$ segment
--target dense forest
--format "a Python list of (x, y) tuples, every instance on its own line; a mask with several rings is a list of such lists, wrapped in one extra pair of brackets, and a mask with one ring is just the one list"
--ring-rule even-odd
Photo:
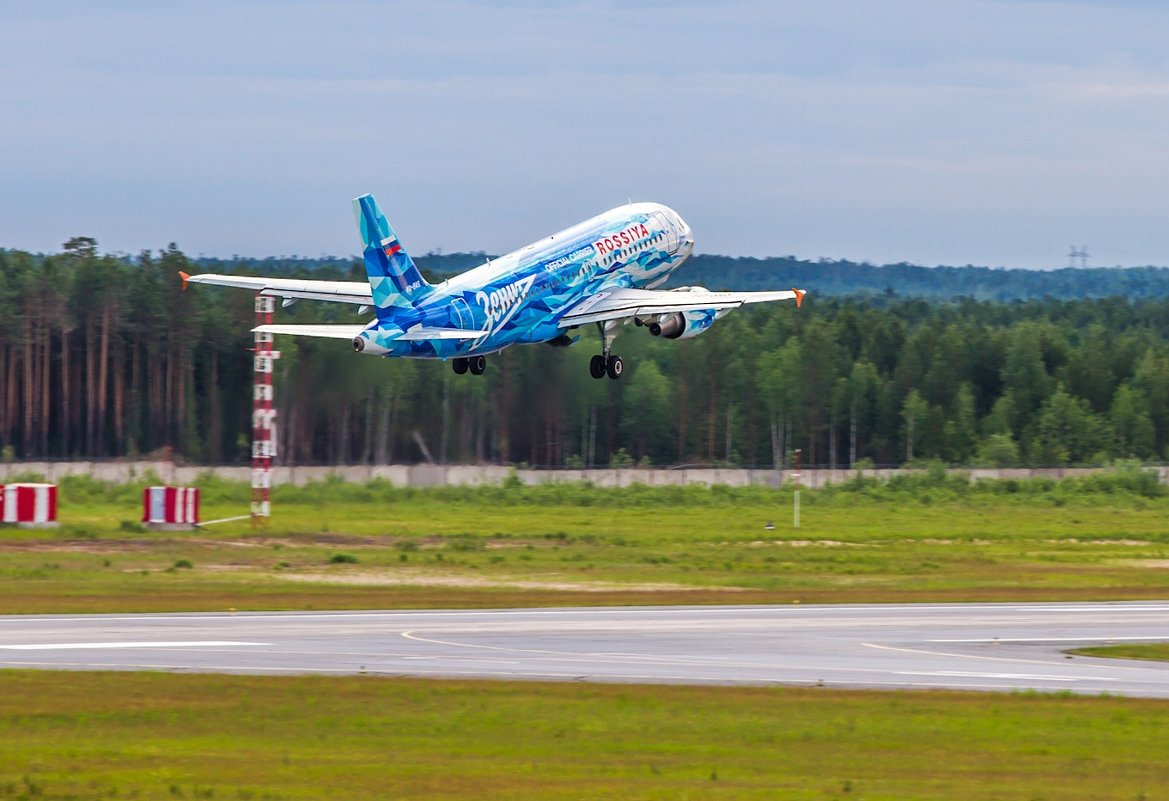
[(672, 277), (675, 285), (697, 284), (713, 288), (748, 290), (771, 289), (783, 284), (806, 288), (820, 296), (874, 296), (919, 297), (935, 299), (964, 297), (979, 300), (1004, 301), (1045, 298), (1068, 299), (1119, 297), (1134, 299), (1169, 298), (1169, 267), (1109, 268), (1064, 268), (1050, 271), (962, 266), (926, 267), (904, 263), (880, 266), (839, 260), (810, 261), (787, 257), (762, 259), (699, 255), (686, 261)]
[[(864, 459), (880, 465), (935, 458), (954, 464), (1095, 464), (1118, 458), (1163, 459), (1169, 445), (1169, 300), (1134, 297), (993, 302), (966, 297), (908, 298), (904, 287), (864, 295), (892, 273), (858, 283), (856, 297), (817, 296), (817, 284), (777, 268), (770, 286), (802, 285), (813, 291), (799, 311), (792, 304), (770, 304), (734, 311), (696, 340), (661, 341), (630, 325), (613, 347), (627, 362), (621, 381), (590, 379), (587, 359), (600, 348), (595, 330), (584, 330), (573, 347), (519, 346), (490, 359), (486, 376), (455, 375), (443, 364), (355, 356), (345, 341), (278, 338), (279, 463), (487, 462), (563, 466), (645, 463), (783, 464), (798, 447), (806, 464), (847, 466)], [(252, 298), (247, 292), (206, 287), (180, 292), (179, 269), (364, 279), (359, 264), (349, 259), (193, 263), (175, 247), (129, 259), (102, 255), (92, 239), (77, 238), (52, 256), (0, 250), (0, 447), (5, 458), (115, 457), (169, 451), (190, 463), (244, 462), (249, 454)], [(348, 305), (303, 302), (277, 313), (280, 322), (359, 322)], [(429, 270), (461, 269), (483, 257), (463, 254), (419, 260)], [(707, 286), (741, 286), (728, 266), (725, 281), (712, 274)], [(1112, 288), (1124, 285), (1128, 271), (1108, 271)], [(1158, 287), (1169, 271), (1141, 270)], [(683, 275), (674, 285), (698, 282)]]
[[(903, 263), (879, 266), (842, 260), (802, 260), (791, 256), (760, 259), (699, 254), (691, 256), (671, 278), (671, 286), (700, 285), (712, 289), (763, 290), (795, 286), (807, 289), (817, 296), (957, 298), (1003, 301), (1050, 298), (1067, 299), (1122, 297), (1133, 299), (1169, 298), (1169, 267), (1108, 268), (1066, 268), (1048, 271), (967, 266), (927, 267)], [(228, 259), (201, 258), (194, 262), (201, 271), (285, 274), (291, 271), (346, 270), (358, 259), (331, 257), (309, 258)], [(482, 264), (488, 255), (481, 253), (426, 254), (415, 259), (423, 272), (441, 277), (461, 272)]]

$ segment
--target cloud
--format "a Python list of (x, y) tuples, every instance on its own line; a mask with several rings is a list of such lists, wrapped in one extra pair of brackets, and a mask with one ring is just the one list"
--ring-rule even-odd
[(620, 3), (616, 2), (234, 3), (8, 4), (0, 12), (0, 84), (5, 86), (6, 123), (0, 131), (0, 203), (6, 211), (0, 246), (49, 250), (76, 233), (95, 235), (105, 248), (132, 252), (174, 240), (190, 252), (211, 254), (346, 253), (357, 250), (346, 202), (361, 191), (377, 192), (409, 247), (503, 251), (630, 198), (662, 200), (678, 209), (695, 227), (700, 250), (738, 254), (777, 254), (1036, 266), (1060, 264), (1068, 241), (1087, 241), (1100, 258), (1121, 263), (1169, 262), (1163, 191), (1169, 164), (1161, 143), (1169, 121), (1163, 98), (1169, 77), (1162, 40), (1169, 11), (1157, 3), (1032, 2), (892, 0), (878, 5), (843, 2)]

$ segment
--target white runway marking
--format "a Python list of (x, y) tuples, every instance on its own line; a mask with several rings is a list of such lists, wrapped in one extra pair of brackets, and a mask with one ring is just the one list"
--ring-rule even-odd
[(1085, 637), (1053, 637), (1031, 638), (981, 638), (959, 639), (933, 639), (925, 641), (931, 643), (1039, 643), (1072, 642), (1107, 642), (1122, 641), (1126, 642), (1137, 641), (1169, 641), (1169, 633), (1163, 636)]
[(963, 659), (1047, 665), (1051, 664), (1050, 660), (1039, 660), (1004, 657), (942, 652), (893, 646), (867, 642), (862, 642), (862, 647), (898, 652), (924, 655), (929, 656), (939, 656)]
[(103, 642), (81, 643), (57, 643), (0, 645), (0, 649), (33, 651), (42, 650), (104, 649), (109, 648), (190, 648), (232, 646), (266, 646), (270, 643), (231, 641), (167, 641), (149, 642)]
[(1064, 682), (1089, 681), (1110, 682), (1120, 680), (1112, 677), (1086, 676), (1062, 676), (1016, 673), (981, 672), (953, 671), (893, 671), (898, 675), (919, 675), (941, 677), (1015, 679)]

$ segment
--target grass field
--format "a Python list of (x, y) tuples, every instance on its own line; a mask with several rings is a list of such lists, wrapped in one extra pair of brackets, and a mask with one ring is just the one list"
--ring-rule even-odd
[[(690, 603), (1060, 600), (1162, 598), (1169, 595), (1169, 500), (1157, 485), (1121, 476), (1110, 481), (995, 482), (975, 488), (951, 479), (920, 479), (887, 486), (864, 485), (803, 493), (801, 529), (791, 528), (791, 491), (688, 487), (601, 489), (579, 485), (402, 491), (385, 484), (349, 485), (333, 482), (276, 491), (270, 527), (256, 532), (245, 521), (177, 535), (146, 532), (138, 523), (141, 490), (72, 479), (63, 483), (59, 531), (0, 530), (0, 613), (60, 612)], [(245, 511), (247, 487), (211, 481), (205, 488), (204, 520)]]
[[(194, 798), (261, 799), (477, 798), (768, 799), (1158, 799), (1169, 785), (1169, 702), (1063, 695), (845, 692), (825, 689), (692, 687), (428, 681), (361, 677), (254, 677), (174, 674), (0, 671), (0, 799)], [(791, 493), (755, 489), (522, 487), (414, 491), (333, 483), (276, 490), (272, 524), (259, 532), (240, 522), (188, 534), (153, 534), (137, 525), (141, 490), (73, 479), (62, 483), (61, 530), (0, 532), (0, 613), (697, 603), (1162, 598), (1169, 594), (1169, 498), (1139, 475), (1076, 482), (999, 482), (979, 488), (929, 476), (919, 480), (803, 493), (802, 528), (790, 528)], [(246, 510), (246, 486), (204, 483), (205, 520)]]
[(1074, 654), (1087, 656), (1132, 659), (1158, 661), (1169, 661), (1169, 642), (1165, 643), (1147, 644), (1129, 644), (1104, 646), (1076, 649), (1069, 652)]
[(630, 799), (1004, 799), (1161, 799), (1169, 786), (1169, 702), (1042, 695), (844, 692), (810, 689), (660, 687), (400, 680), (368, 677), (310, 678), (0, 671), (0, 798), (433, 799), (615, 798)]

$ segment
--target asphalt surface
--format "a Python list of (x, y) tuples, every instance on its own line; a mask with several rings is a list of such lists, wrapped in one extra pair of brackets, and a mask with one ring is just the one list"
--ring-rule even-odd
[(282, 674), (373, 674), (397, 676), (697, 684), (780, 684), (862, 688), (945, 688), (999, 691), (1033, 690), (1168, 698), (1169, 663), (1070, 657), (1063, 652), (1079, 646), (1169, 640), (1169, 601), (1114, 603), (665, 607), (544, 609), (58, 616), (0, 616), (0, 667), (56, 669), (99, 669)]

